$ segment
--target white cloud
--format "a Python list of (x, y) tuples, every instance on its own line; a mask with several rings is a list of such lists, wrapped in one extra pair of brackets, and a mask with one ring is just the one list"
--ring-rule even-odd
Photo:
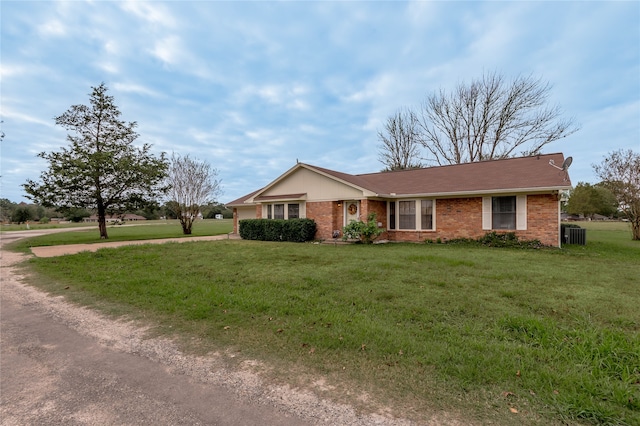
[(122, 9), (150, 23), (160, 25), (169, 28), (173, 28), (176, 26), (176, 22), (171, 12), (159, 2), (146, 2), (134, 0), (129, 0), (122, 3)]
[(9, 77), (17, 76), (22, 75), (29, 72), (29, 68), (25, 66), (8, 64), (4, 63), (0, 65), (0, 78), (5, 79)]
[(179, 59), (183, 50), (179, 38), (176, 36), (167, 36), (157, 41), (151, 51), (152, 55), (169, 65), (174, 65), (179, 63)]
[(115, 90), (122, 92), (129, 93), (133, 93), (145, 95), (153, 97), (159, 97), (162, 95), (157, 92), (147, 87), (141, 85), (129, 83), (115, 83), (113, 86)]
[(2, 109), (2, 114), (3, 120), (11, 119), (15, 121), (20, 121), (25, 123), (29, 123), (36, 124), (48, 127), (54, 127), (51, 120), (45, 121), (40, 117), (23, 113), (22, 112), (14, 111), (7, 107), (5, 102)]
[(46, 37), (55, 36), (63, 36), (67, 33), (67, 29), (65, 25), (58, 20), (54, 19), (46, 22), (38, 26), (37, 30), (39, 34)]
[(288, 85), (282, 84), (271, 84), (260, 86), (249, 86), (242, 88), (236, 98), (244, 102), (248, 102), (256, 97), (274, 105), (280, 105), (293, 110), (308, 110), (310, 107), (309, 102), (302, 98), (307, 95), (310, 91), (309, 87), (299, 84)]
[(111, 74), (117, 74), (121, 71), (119, 67), (116, 63), (107, 61), (100, 61), (96, 63), (96, 67), (103, 70), (108, 73)]
[[(582, 164), (588, 169), (601, 150), (638, 145), (639, 85), (638, 3), (629, 2), (380, 2), (175, 2), (127, 1), (111, 2), (97, 1), (15, 2), (2, 3), (2, 111), (7, 138), (3, 144), (2, 160), (19, 161), (37, 151), (50, 151), (64, 144), (64, 131), (53, 132), (53, 118), (72, 104), (87, 103), (88, 88), (105, 80), (126, 114), (140, 124), (141, 141), (153, 143), (153, 150), (193, 154), (221, 168), (227, 199), (235, 198), (270, 181), (292, 165), (296, 159), (346, 172), (370, 172), (379, 168), (376, 157), (377, 131), (388, 116), (401, 107), (417, 107), (431, 90), (454, 88), (457, 83), (479, 77), (484, 70), (504, 72), (506, 78), (531, 72), (553, 83), (552, 100), (583, 125), (583, 130), (550, 148), (575, 157), (571, 178), (580, 180)], [(12, 200), (10, 185), (3, 178), (3, 192)]]

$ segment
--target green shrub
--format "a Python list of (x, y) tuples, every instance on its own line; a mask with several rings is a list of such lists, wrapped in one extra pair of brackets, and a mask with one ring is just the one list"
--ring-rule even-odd
[(544, 246), (539, 240), (520, 240), (514, 232), (499, 233), (495, 231), (491, 231), (476, 240), (466, 238), (454, 239), (448, 241), (447, 244), (477, 244), (485, 246), (496, 247), (530, 248), (540, 248)]
[(366, 223), (359, 221), (353, 221), (343, 228), (343, 240), (352, 239), (358, 239), (360, 242), (368, 244), (372, 243), (384, 230), (378, 227), (377, 222), (377, 217), (375, 213), (370, 213)]
[(239, 233), (241, 238), (249, 240), (274, 241), (302, 242), (313, 240), (316, 232), (316, 225), (314, 221), (310, 219), (291, 219), (287, 220), (275, 219), (245, 219), (239, 221)]

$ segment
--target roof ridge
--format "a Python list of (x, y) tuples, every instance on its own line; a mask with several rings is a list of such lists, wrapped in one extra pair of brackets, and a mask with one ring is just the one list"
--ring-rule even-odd
[(459, 166), (483, 164), (491, 162), (496, 163), (494, 162), (510, 161), (535, 157), (551, 156), (560, 155), (565, 155), (561, 152), (554, 153), (538, 154), (516, 157), (512, 157), (496, 159), (491, 159), (476, 161), (472, 161), (461, 163), (457, 163), (431, 166), (425, 167), (397, 170), (374, 172), (365, 173), (353, 175), (354, 176), (362, 176), (360, 177), (375, 175), (393, 173), (397, 173), (414, 172), (437, 168), (442, 168)]

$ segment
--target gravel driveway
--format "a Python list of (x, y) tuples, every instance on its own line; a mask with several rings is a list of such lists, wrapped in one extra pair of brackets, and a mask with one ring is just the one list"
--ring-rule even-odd
[[(360, 414), (348, 405), (339, 404), (319, 398), (312, 389), (298, 389), (265, 383), (257, 373), (258, 361), (245, 361), (233, 370), (226, 366), (220, 354), (210, 354), (205, 357), (185, 355), (169, 340), (145, 337), (145, 328), (130, 322), (115, 321), (90, 310), (69, 304), (61, 297), (52, 297), (26, 284), (27, 279), (16, 266), (26, 256), (1, 250), (0, 331), (0, 417), (2, 425), (49, 424), (84, 425), (288, 425), (414, 425), (407, 420), (389, 418), (384, 414)], [(455, 419), (437, 415), (422, 424), (462, 424)], [(20, 236), (16, 232), (13, 237), (3, 234), (3, 244)]]

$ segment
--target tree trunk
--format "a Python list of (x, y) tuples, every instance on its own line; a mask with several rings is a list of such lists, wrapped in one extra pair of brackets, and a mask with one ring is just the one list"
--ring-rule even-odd
[(105, 209), (102, 203), (98, 203), (98, 221), (100, 236), (101, 239), (108, 239), (107, 229), (106, 224), (106, 218)]
[(184, 236), (185, 235), (191, 235), (192, 231), (192, 222), (190, 219), (186, 218), (184, 218), (181, 222), (182, 227)]
[(640, 240), (640, 217), (637, 217), (631, 220), (632, 234), (632, 240)]

